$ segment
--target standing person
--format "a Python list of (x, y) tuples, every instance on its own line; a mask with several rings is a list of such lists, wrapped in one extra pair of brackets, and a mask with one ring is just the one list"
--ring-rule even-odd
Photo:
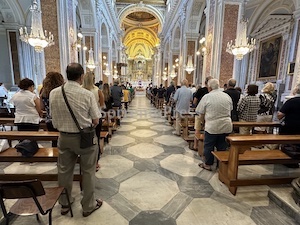
[(282, 119), (284, 120), (284, 124), (279, 130), (279, 134), (295, 135), (299, 135), (300, 133), (300, 118), (299, 114), (300, 110), (300, 84), (297, 84), (293, 92), (294, 96), (293, 98), (289, 99), (286, 101), (278, 112), (277, 117), (280, 121)]
[[(239, 114), (239, 120), (242, 122), (255, 122), (257, 119), (257, 114), (259, 109), (260, 103), (260, 99), (256, 95), (258, 92), (258, 86), (253, 84), (249, 84), (247, 88), (247, 95), (240, 100), (238, 104), (237, 110)], [(240, 134), (250, 134), (250, 130), (252, 130), (252, 127), (240, 127)]]
[[(82, 87), (90, 91), (94, 94), (97, 104), (99, 110), (101, 111), (101, 110), (104, 106), (104, 97), (102, 92), (98, 87), (94, 85), (95, 79), (95, 77), (93, 73), (92, 72), (88, 72), (85, 76), (84, 74)], [(96, 168), (96, 172), (100, 169), (100, 165), (99, 162), (101, 153), (100, 142), (100, 134), (102, 126), (102, 120), (100, 119), (98, 124), (95, 129), (97, 138), (98, 148), (97, 161)]]
[[(260, 101), (260, 107), (258, 111), (257, 122), (271, 122), (273, 117), (274, 111), (275, 97), (273, 94), (274, 90), (274, 86), (272, 83), (268, 82), (269, 83), (266, 83), (262, 90), (262, 92), (259, 97)], [(255, 127), (254, 129), (255, 133), (267, 133), (267, 127)]]
[(123, 84), (122, 86), (123, 100), (125, 107), (126, 112), (128, 113), (128, 104), (130, 100), (130, 91), (127, 89), (126, 88)]
[(3, 106), (4, 104), (4, 99), (7, 99), (8, 95), (8, 90), (5, 88), (3, 83), (0, 83), (0, 106)]
[(233, 110), (231, 112), (231, 117), (232, 121), (239, 121), (238, 117), (237, 106), (238, 103), (240, 98), (241, 93), (237, 90), (235, 89), (236, 81), (236, 80), (232, 78), (230, 79), (229, 79), (227, 84), (227, 88), (224, 92), (230, 96), (232, 100), (233, 104)]
[(170, 105), (169, 104), (170, 102), (170, 98), (171, 94), (175, 92), (175, 90), (174, 81), (172, 81), (171, 80), (170, 85), (167, 89), (165, 93), (165, 98), (166, 104)]
[[(48, 132), (49, 131), (59, 131), (53, 127), (52, 120), (50, 113), (49, 104), (49, 96), (51, 91), (56, 88), (64, 84), (64, 79), (62, 75), (60, 73), (56, 72), (48, 72), (43, 82), (43, 87), (41, 90), (40, 99), (41, 109), (46, 111), (46, 116), (45, 120)], [(53, 140), (52, 143), (52, 147), (57, 147), (57, 140)]]
[[(71, 196), (72, 190), (74, 168), (79, 155), (80, 157), (80, 163), (83, 179), (82, 186), (83, 192), (83, 197), (81, 203), (83, 211), (82, 215), (86, 217), (101, 207), (103, 201), (100, 199), (95, 199), (95, 173), (97, 149), (96, 145), (84, 149), (80, 148), (80, 134), (67, 106), (62, 93), (62, 88), (59, 87), (51, 91), (50, 96), (50, 110), (52, 118), (53, 126), (61, 132), (58, 141), (59, 148), (58, 167), (58, 180), (59, 186), (66, 188), (71, 202), (75, 200)], [(85, 89), (80, 87), (83, 79), (84, 71), (81, 65), (77, 63), (70, 63), (67, 67), (66, 72), (68, 81), (65, 83), (64, 88), (68, 101), (81, 128), (84, 128), (98, 125), (101, 114), (98, 107), (93, 93)], [(67, 203), (66, 196), (61, 196), (58, 202), (62, 205), (61, 214), (66, 215), (70, 209), (66, 207)]]
[(111, 93), (110, 88), (108, 83), (105, 83), (103, 86), (103, 90), (102, 90), (104, 98), (105, 106), (104, 111), (106, 112), (110, 110), (111, 108), (112, 110), (113, 99), (111, 95)]
[(181, 114), (184, 114), (189, 113), (190, 103), (192, 100), (192, 94), (191, 90), (187, 87), (188, 83), (188, 81), (189, 80), (185, 79), (181, 81), (181, 87), (175, 91), (174, 98), (173, 98), (176, 103), (176, 110), (175, 108), (176, 114), (176, 131), (172, 133), (180, 137), (180, 128)]
[[(211, 78), (212, 80), (212, 76), (207, 76), (205, 80), (205, 86), (203, 88), (199, 88), (194, 94), (193, 99), (193, 107), (197, 107), (197, 106), (205, 94), (209, 93), (208, 88), (208, 82)], [(200, 134), (201, 132), (201, 121), (199, 116), (197, 115), (195, 115), (195, 123), (194, 127), (195, 131), (195, 134)], [(198, 142), (195, 136), (194, 138), (194, 150), (198, 149)]]
[(211, 152), (214, 151), (215, 146), (218, 151), (225, 151), (227, 148), (226, 136), (232, 132), (231, 110), (233, 109), (232, 101), (230, 97), (219, 89), (219, 80), (215, 79), (210, 79), (208, 82), (208, 88), (210, 92), (208, 94), (204, 95), (196, 109), (196, 113), (200, 115), (200, 119), (203, 126), (205, 121), (204, 148), (204, 163), (200, 163), (199, 166), (204, 169), (211, 171), (212, 170), (211, 166), (213, 165), (214, 161), (214, 157)]
[[(121, 100), (123, 96), (122, 88), (119, 86), (118, 85), (118, 81), (114, 81), (114, 85), (111, 88), (111, 94), (113, 99), (113, 103), (112, 106), (119, 109), (121, 108)], [(117, 125), (120, 125), (120, 119), (119, 116), (116, 120)], [(118, 115), (118, 112), (115, 113)]]
[(35, 87), (34, 83), (31, 79), (25, 78), (20, 81), (18, 88), (22, 89), (20, 91), (13, 95), (10, 101), (15, 107), (15, 118), (14, 123), (17, 125), (18, 131), (37, 131), (39, 130), (39, 126), (40, 120), (43, 114), (40, 105), (40, 101), (38, 97), (34, 92)]

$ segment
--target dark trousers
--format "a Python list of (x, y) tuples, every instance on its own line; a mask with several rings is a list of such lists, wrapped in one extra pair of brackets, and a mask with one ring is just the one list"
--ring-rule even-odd
[[(49, 131), (54, 131), (58, 132), (58, 130), (57, 129), (53, 127), (52, 121), (46, 123), (47, 129)], [(53, 140), (52, 143), (52, 147), (57, 147), (57, 140)]]
[(102, 127), (102, 121), (103, 120), (99, 119), (99, 123), (96, 127), (95, 130), (97, 138), (98, 146), (97, 162), (99, 160), (101, 155), (100, 144), (100, 134)]

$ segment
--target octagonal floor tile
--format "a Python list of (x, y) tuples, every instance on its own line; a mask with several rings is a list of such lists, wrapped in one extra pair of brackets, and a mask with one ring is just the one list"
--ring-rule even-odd
[(135, 126), (127, 125), (121, 125), (118, 129), (118, 131), (131, 131), (136, 129), (136, 127)]
[(147, 130), (139, 129), (141, 130), (137, 130), (130, 133), (132, 135), (139, 137), (143, 137), (147, 138), (145, 137), (150, 137), (158, 134), (156, 133), (158, 132), (150, 131), (152, 130)]
[(182, 176), (196, 176), (200, 171), (200, 169), (198, 165), (199, 160), (180, 154), (173, 154), (162, 160), (160, 163), (162, 167), (173, 172)]
[(164, 152), (164, 149), (158, 146), (154, 145), (150, 143), (141, 143), (134, 146), (128, 148), (127, 151), (128, 152), (140, 158), (152, 158), (158, 155), (163, 152)]
[(148, 119), (148, 121), (156, 123), (164, 123), (168, 121), (164, 118), (156, 117), (158, 118), (152, 118)]
[(157, 142), (164, 145), (171, 146), (185, 146), (187, 143), (180, 137), (173, 135), (164, 135), (154, 138), (154, 142)]
[(132, 125), (137, 126), (146, 126), (147, 127), (153, 125), (153, 123), (146, 121), (138, 121), (133, 123), (132, 124)]
[(133, 161), (127, 159), (121, 156), (117, 155), (108, 155), (102, 158), (101, 157), (100, 163), (101, 167), (99, 171), (96, 173), (96, 177), (101, 178), (112, 178), (124, 172), (133, 168)]
[(135, 139), (124, 135), (116, 135), (112, 136), (112, 138), (109, 143), (112, 146), (124, 146), (131, 143), (135, 142)]
[(169, 217), (163, 213), (158, 211), (146, 211), (139, 213), (135, 218), (130, 221), (129, 225), (154, 225), (152, 224), (159, 225), (176, 225), (176, 223), (175, 219)]
[(175, 182), (164, 177), (154, 172), (142, 172), (125, 181), (120, 184), (120, 192), (123, 196), (142, 210), (159, 210), (165, 205), (179, 192), (179, 188)]
[[(177, 225), (187, 225), (212, 224), (217, 225), (222, 224), (239, 225), (243, 224), (252, 225), (256, 224), (251, 218), (246, 216), (242, 213), (223, 204), (212, 199), (204, 198), (199, 199), (194, 199), (190, 204), (177, 219)], [(207, 216), (212, 215), (214, 216)]]
[(121, 120), (121, 123), (125, 122), (128, 123), (126, 122), (131, 123), (137, 121), (137, 119), (125, 117)]
[(170, 126), (164, 125), (154, 125), (156, 126), (152, 126), (149, 128), (157, 131), (163, 131), (163, 132), (172, 130), (174, 129)]

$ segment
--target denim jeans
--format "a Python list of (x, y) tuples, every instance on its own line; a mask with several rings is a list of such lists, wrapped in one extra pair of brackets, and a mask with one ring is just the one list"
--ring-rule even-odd
[(226, 136), (229, 134), (211, 134), (205, 131), (204, 142), (204, 156), (205, 164), (208, 165), (213, 165), (214, 161), (214, 157), (212, 153), (210, 152), (214, 151), (215, 146), (218, 151), (224, 151), (227, 149), (228, 145), (226, 141)]

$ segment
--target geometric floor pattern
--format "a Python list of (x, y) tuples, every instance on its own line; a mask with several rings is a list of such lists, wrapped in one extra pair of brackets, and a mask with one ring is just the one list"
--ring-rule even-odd
[[(105, 146), (104, 152), (100, 161), (101, 168), (96, 174), (96, 196), (104, 200), (103, 206), (89, 217), (83, 218), (80, 204), (81, 196), (78, 182), (74, 182), (73, 193), (75, 200), (73, 204), (74, 217), (60, 215), (60, 206), (56, 205), (53, 212), (53, 225), (90, 225), (94, 224), (113, 225), (222, 225), (297, 225), (295, 221), (286, 214), (268, 198), (268, 190), (277, 187), (259, 186), (239, 187), (236, 196), (233, 196), (219, 180), (215, 169), (211, 172), (199, 168), (198, 164), (201, 160), (196, 152), (189, 149), (187, 143), (180, 137), (172, 135), (173, 127), (161, 116), (161, 112), (153, 107), (145, 96), (137, 94), (130, 106), (127, 115), (123, 119), (120, 127), (114, 134), (109, 144)], [(17, 163), (10, 164), (2, 163), (0, 167), (1, 173), (12, 173), (25, 170), (33, 173), (39, 171), (51, 171), (56, 172), (56, 167), (54, 163), (47, 164), (21, 165)], [(239, 176), (249, 177), (259, 173), (266, 174), (276, 172), (290, 172), (282, 167), (266, 166), (246, 166), (239, 169)], [(34, 216), (15, 217), (10, 224), (48, 224), (47, 217), (41, 217), (40, 223), (37, 222)], [(45, 186), (50, 186), (56, 182), (44, 182)], [(6, 204), (12, 204), (7, 199)], [(3, 220), (0, 224), (5, 224)], [(41, 143), (45, 145), (50, 143)], [(293, 171), (299, 173), (299, 170)]]

